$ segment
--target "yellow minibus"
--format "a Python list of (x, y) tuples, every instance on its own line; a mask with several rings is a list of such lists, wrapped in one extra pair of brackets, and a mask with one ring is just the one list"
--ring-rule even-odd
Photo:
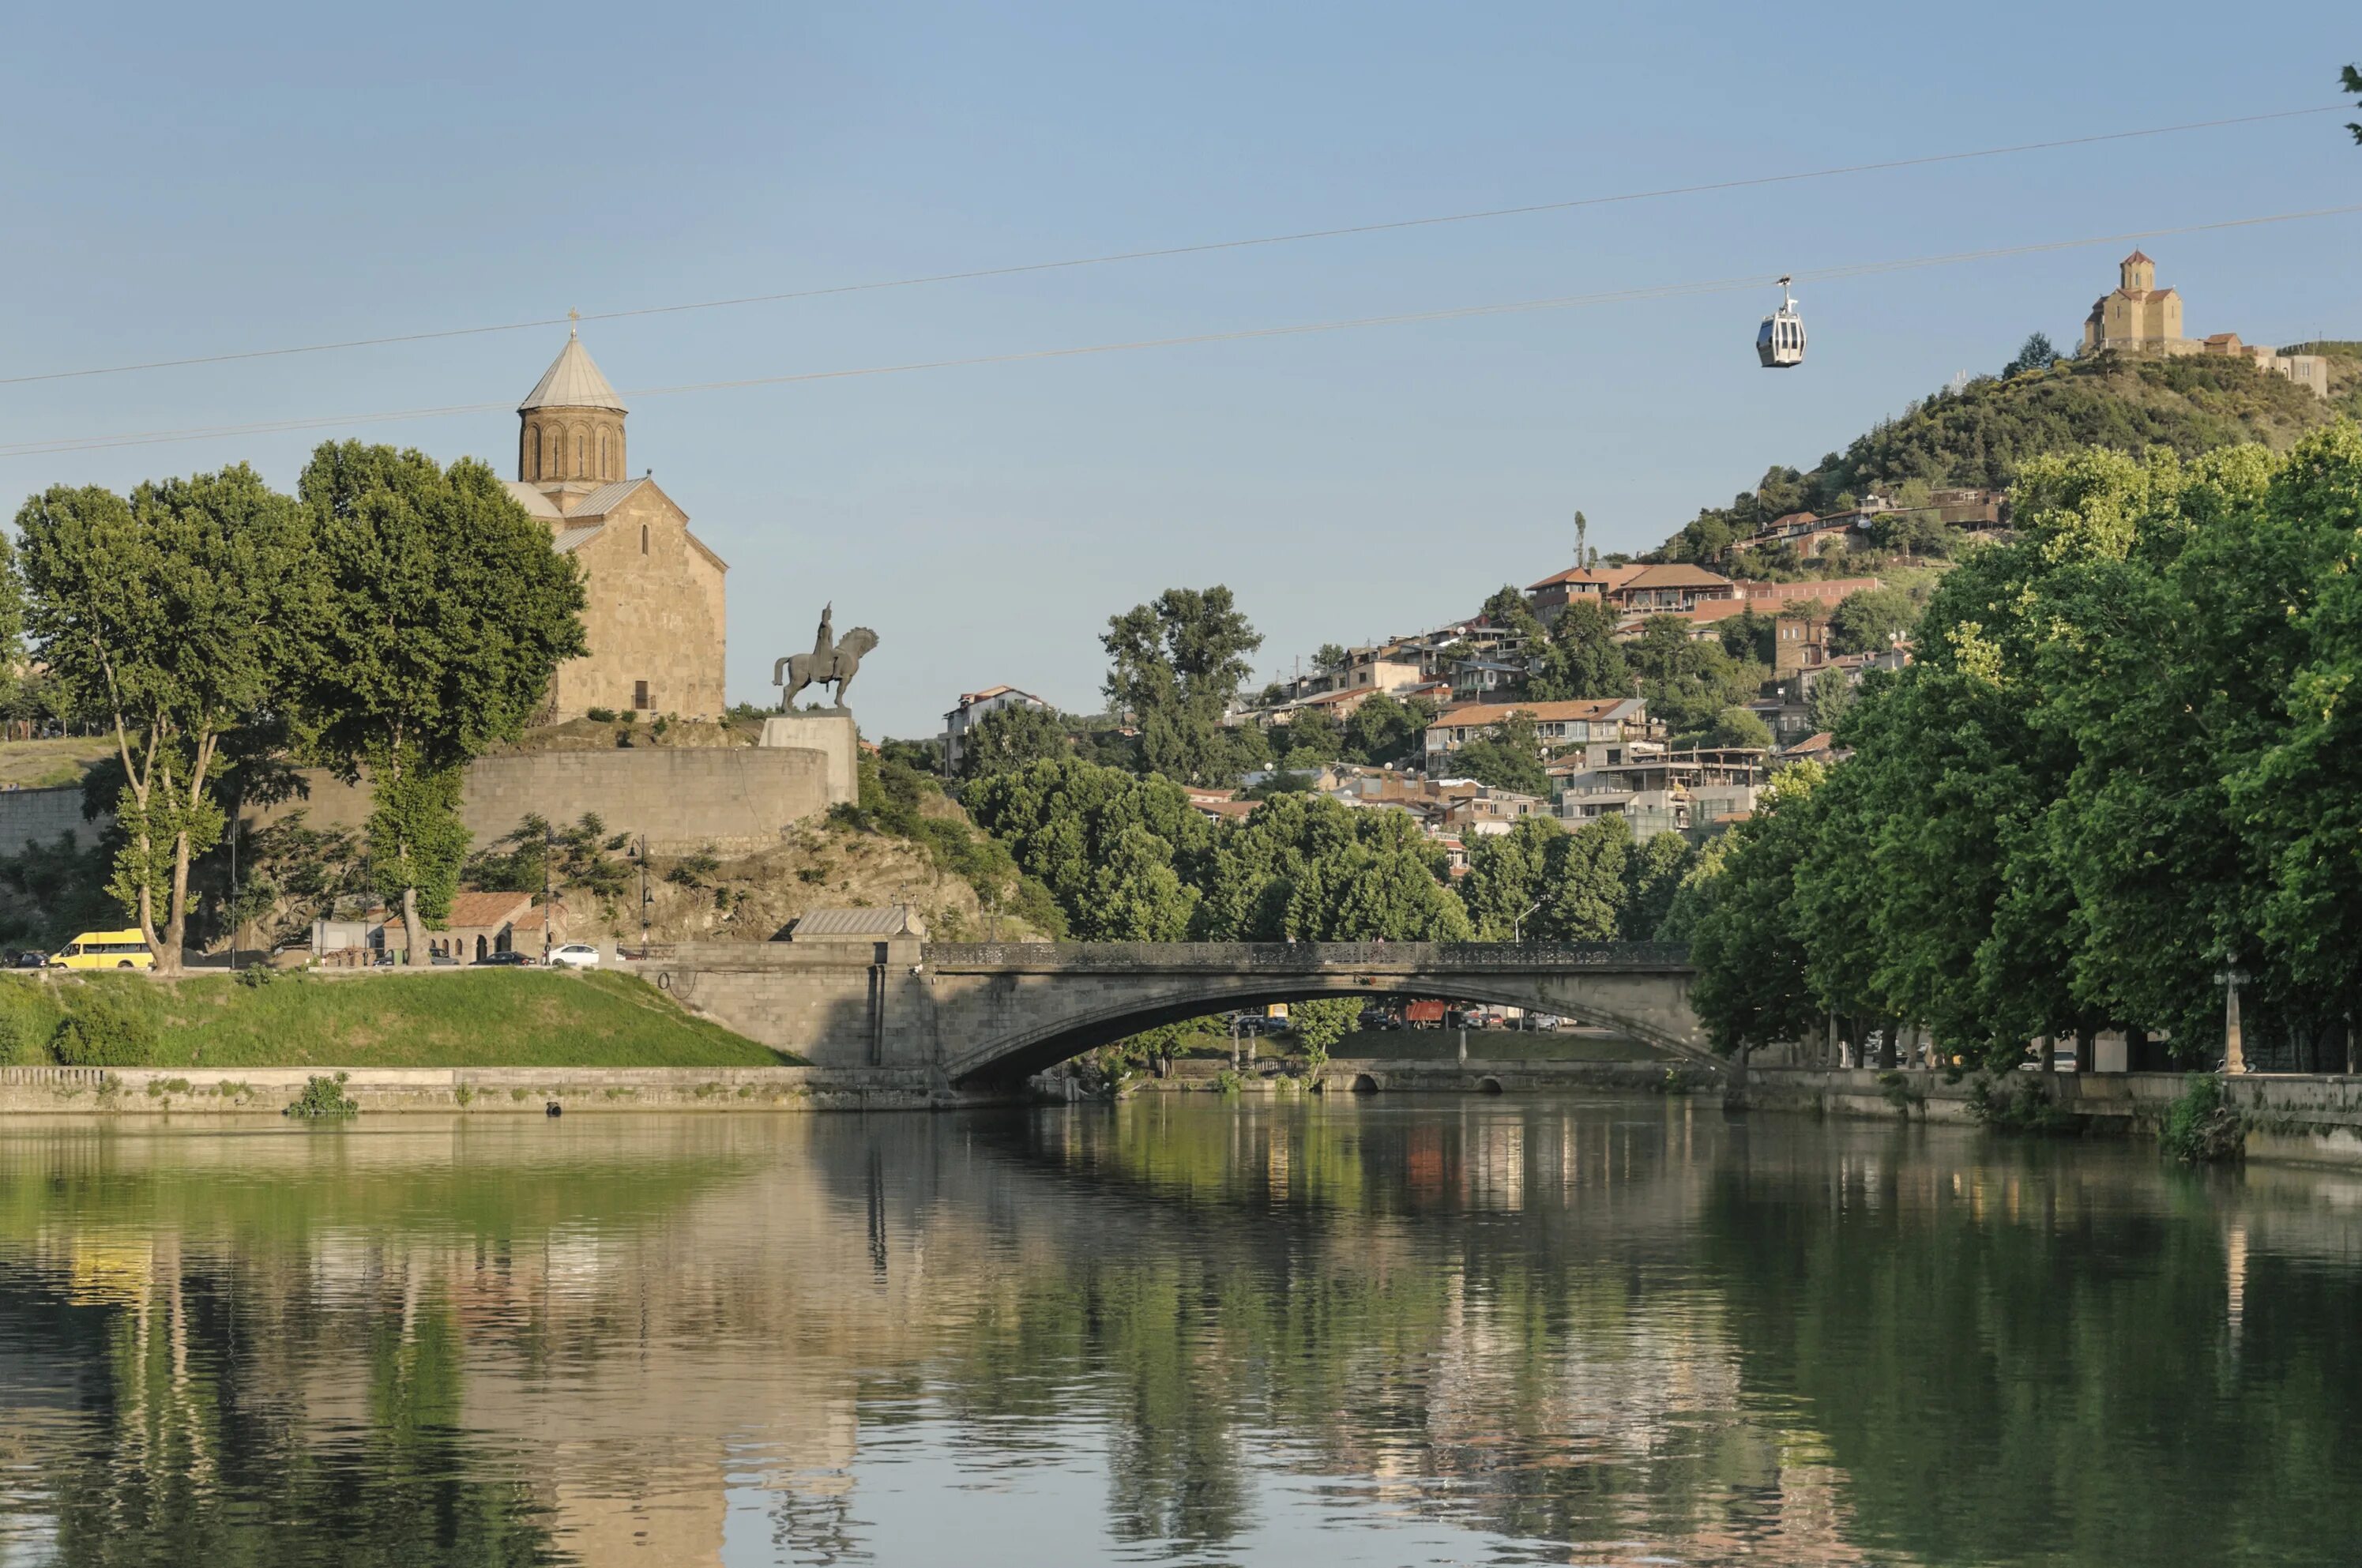
[(139, 929), (121, 931), (84, 933), (71, 941), (50, 959), (50, 967), (94, 969), (150, 969), (155, 960)]

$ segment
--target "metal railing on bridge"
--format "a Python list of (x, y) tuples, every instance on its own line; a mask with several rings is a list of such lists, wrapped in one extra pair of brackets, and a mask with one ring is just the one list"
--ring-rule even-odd
[(1529, 972), (1539, 969), (1683, 971), (1690, 966), (1689, 947), (1682, 944), (1535, 942), (1524, 943), (932, 943), (923, 944), (924, 962), (933, 968), (1122, 971), (1191, 969), (1298, 972), (1327, 969), (1442, 970), (1470, 972)]

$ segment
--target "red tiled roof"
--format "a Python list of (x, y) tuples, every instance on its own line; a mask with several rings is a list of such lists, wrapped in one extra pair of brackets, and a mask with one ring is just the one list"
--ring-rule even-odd
[(1647, 569), (1636, 566), (1568, 569), (1542, 579), (1529, 587), (1528, 591), (1532, 592), (1555, 584), (1576, 582), (1596, 582), (1606, 589), (1614, 589)]
[(1448, 727), (1493, 724), (1518, 713), (1526, 713), (1539, 723), (1606, 718), (1630, 699), (1521, 702), (1470, 703), (1445, 710), (1434, 723)]
[(494, 929), (521, 919), (533, 909), (533, 895), (524, 892), (479, 891), (456, 892), (445, 925), (451, 929)]

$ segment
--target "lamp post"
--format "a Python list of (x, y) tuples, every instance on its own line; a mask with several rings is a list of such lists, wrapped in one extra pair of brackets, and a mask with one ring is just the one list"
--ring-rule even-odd
[(545, 850), (544, 932), (543, 962), (547, 963), (551, 949), (552, 933), (553, 861), (556, 840), (554, 826), (545, 824)]
[(642, 957), (646, 956), (650, 939), (649, 910), (652, 900), (647, 880), (647, 840), (644, 832), (638, 848), (638, 860), (642, 939)]
[(1537, 900), (1515, 917), (1513, 923), (1513, 943), (1522, 944), (1522, 922), (1543, 907), (1544, 900)]
[(2224, 1070), (2226, 1074), (2244, 1074), (2247, 1069), (2245, 1061), (2239, 989), (2251, 977), (2235, 967), (2227, 966), (2215, 976), (2216, 982), (2225, 988), (2225, 1052)]

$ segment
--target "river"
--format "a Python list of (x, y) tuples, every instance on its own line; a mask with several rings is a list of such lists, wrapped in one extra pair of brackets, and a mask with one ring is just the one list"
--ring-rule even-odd
[(13, 1122), (0, 1128), (0, 1563), (518, 1564), (1567, 1563), (2333, 1564), (2362, 1551), (2362, 1178), (2328, 1171), (2174, 1172), (2145, 1144), (2013, 1142), (1962, 1130), (1725, 1115), (1711, 1099), (1380, 1099), (1243, 1103), (1194, 1096), (995, 1114), (374, 1117), (335, 1130), (268, 1123)]

